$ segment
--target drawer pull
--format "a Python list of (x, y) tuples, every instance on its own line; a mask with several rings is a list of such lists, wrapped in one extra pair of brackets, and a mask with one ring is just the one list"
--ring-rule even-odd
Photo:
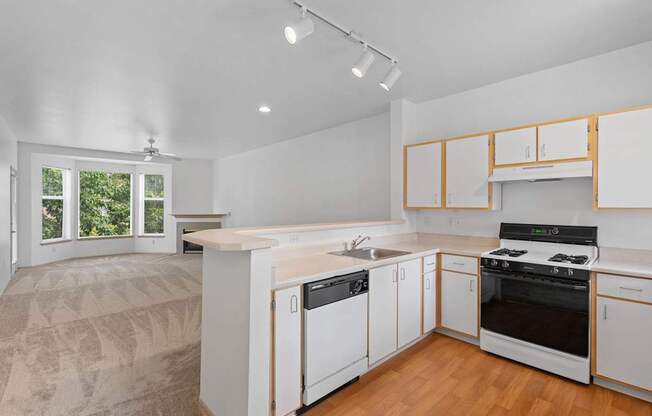
[(624, 286), (620, 286), (618, 287), (622, 290), (625, 290), (639, 292), (643, 292), (643, 289), (639, 288), (633, 288)]
[(603, 320), (607, 320), (607, 306), (605, 303), (603, 310)]
[(470, 286), (469, 284), (469, 288), (470, 292), (473, 292), (474, 291), (473, 284), (473, 280), (469, 280)]
[(429, 290), (430, 288), (430, 279), (426, 279), (425, 286), (426, 286), (426, 290)]
[(455, 265), (460, 266), (464, 266), (467, 264), (460, 262), (454, 262), (451, 264)]

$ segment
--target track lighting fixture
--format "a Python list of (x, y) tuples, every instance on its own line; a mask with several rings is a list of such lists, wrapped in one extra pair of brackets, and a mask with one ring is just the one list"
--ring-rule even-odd
[(314, 23), (311, 18), (307, 16), (307, 10), (305, 7), (301, 7), (301, 16), (298, 20), (291, 24), (287, 25), (284, 29), (284, 34), (286, 39), (289, 44), (294, 45), (294, 44), (308, 36), (314, 32)]
[(284, 33), (286, 39), (292, 46), (296, 43), (314, 32), (314, 23), (312, 19), (313, 17), (325, 25), (344, 35), (345, 39), (363, 46), (364, 50), (361, 56), (351, 69), (352, 73), (359, 78), (363, 78), (377, 57), (384, 58), (393, 65), (383, 80), (378, 84), (388, 92), (401, 76), (401, 72), (397, 65), (398, 61), (391, 55), (366, 41), (357, 33), (351, 30), (346, 29), (338, 24), (304, 5), (301, 0), (289, 0), (292, 5), (298, 7), (301, 11), (301, 16), (299, 20), (292, 24), (285, 26)]
[(392, 67), (386, 75), (384, 79), (379, 84), (385, 91), (390, 91), (392, 87), (395, 83), (401, 76), (401, 72), (399, 68), (393, 62)]
[(360, 78), (364, 77), (366, 73), (371, 66), (375, 59), (374, 55), (368, 48), (365, 43), (363, 53), (356, 63), (352, 68), (352, 72), (356, 77)]

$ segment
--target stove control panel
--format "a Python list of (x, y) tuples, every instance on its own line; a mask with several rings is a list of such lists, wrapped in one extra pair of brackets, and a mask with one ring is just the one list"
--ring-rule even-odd
[(512, 272), (553, 277), (558, 278), (585, 281), (590, 281), (590, 273), (588, 270), (576, 269), (568, 267), (543, 265), (531, 263), (518, 262), (502, 260), (498, 260), (489, 258), (481, 258), (481, 267), (491, 270)]

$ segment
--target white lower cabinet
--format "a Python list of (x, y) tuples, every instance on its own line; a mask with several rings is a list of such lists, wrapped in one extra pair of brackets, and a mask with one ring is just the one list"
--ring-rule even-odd
[(369, 283), (369, 363), (372, 364), (386, 357), (402, 347), (417, 339), (421, 333), (421, 273), (420, 258), (408, 261), (370, 270)]
[(424, 273), (423, 278), (423, 334), (427, 333), (435, 329), (436, 323), (435, 314), (436, 316), (436, 282), (435, 278), (436, 274), (433, 270), (433, 272)]
[(396, 351), (397, 347), (397, 274), (398, 266), (396, 264), (370, 270), (369, 281), (369, 363), (371, 364), (383, 358)]
[(441, 276), (441, 324), (443, 327), (476, 337), (478, 336), (478, 297), (477, 293), (478, 287), (478, 280), (477, 276), (448, 271), (442, 271)]
[(401, 348), (418, 338), (421, 334), (421, 259), (414, 259), (399, 264), (398, 305), (398, 315), (397, 336), (398, 348)]
[(274, 387), (275, 415), (280, 416), (286, 415), (301, 407), (302, 377), (301, 347), (302, 343), (301, 320), (301, 286), (275, 291), (274, 296), (275, 305), (274, 312)]
[(600, 297), (597, 298), (596, 322), (597, 329), (596, 364), (596, 371), (598, 375), (634, 386), (652, 391), (652, 305)]

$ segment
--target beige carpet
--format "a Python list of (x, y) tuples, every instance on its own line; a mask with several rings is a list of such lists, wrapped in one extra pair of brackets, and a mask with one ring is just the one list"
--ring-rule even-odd
[(123, 255), (62, 262), (45, 266), (20, 270), (0, 299), (0, 416), (38, 415), (43, 416), (128, 416), (199, 415), (197, 403), (199, 383), (201, 303), (201, 256)]

